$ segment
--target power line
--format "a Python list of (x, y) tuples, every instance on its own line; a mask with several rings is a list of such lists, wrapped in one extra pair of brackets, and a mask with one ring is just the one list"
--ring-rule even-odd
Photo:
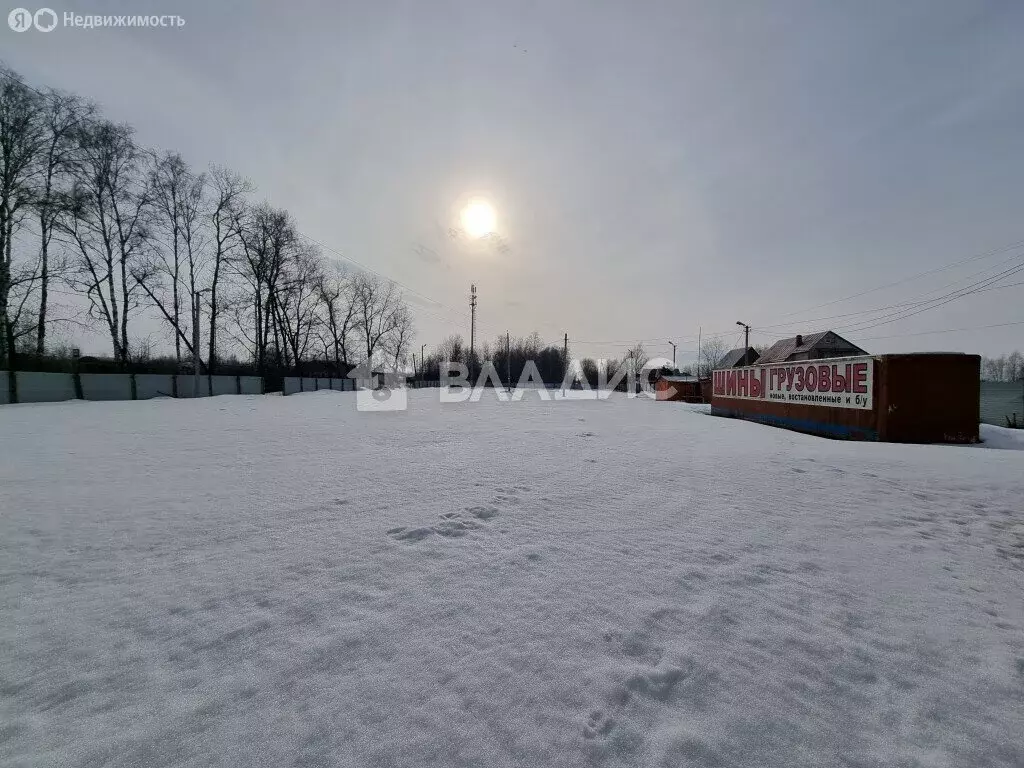
[(898, 334), (863, 338), (863, 341), (910, 337), (945, 333), (949, 333), (997, 328), (1024, 325), (1024, 321), (1018, 321), (1014, 322), (1001, 323), (988, 325), (947, 329), (927, 331), (904, 334)]
[[(852, 326), (840, 327), (846, 333), (854, 333), (898, 321), (944, 305), (959, 298), (981, 292), (1011, 287), (1023, 284), (993, 285), (999, 280), (1020, 272), (1024, 267), (1023, 262), (1008, 270), (967, 287), (935, 298), (917, 302), (902, 302), (884, 307), (812, 319), (756, 326), (754, 330), (759, 334), (773, 338), (783, 338), (790, 334), (776, 334), (765, 332), (765, 328), (785, 328), (822, 320), (868, 315), (889, 310), (895, 311), (875, 317), (853, 322)], [(803, 309), (785, 313), (779, 317), (789, 317), (847, 301), (976, 261), (992, 257), (1024, 246), (1024, 239), (999, 247), (875, 287)], [(410, 294), (471, 322), (471, 335), (473, 319), (464, 312), (431, 297), (394, 278), (388, 276), (296, 228), (297, 235), (336, 257), (399, 287)], [(661, 337), (628, 341), (603, 341), (573, 340), (577, 344), (620, 346), (632, 346), (639, 343), (660, 343)], [(52, 97), (8, 72), (0, 71), (1, 75), (45, 99)], [(148, 156), (155, 156), (156, 151), (140, 146), (130, 135), (126, 140), (136, 151)], [(447, 323), (452, 320), (420, 307), (418, 311)], [(720, 338), (730, 336), (733, 330), (703, 334), (706, 338)], [(71, 125), (93, 119), (90, 113), (72, 121)], [(196, 176), (186, 167), (184, 177), (195, 182)], [(676, 336), (686, 340), (697, 339), (701, 334)], [(49, 287), (50, 292), (61, 293)]]
[[(928, 306), (918, 309), (901, 313), (898, 312), (883, 316), (891, 319), (876, 318), (877, 322), (872, 322), (858, 327), (845, 329), (849, 333), (854, 333), (905, 319), (942, 306), (960, 298), (973, 294), (974, 290), (963, 289), (937, 299)], [(987, 288), (994, 282), (1004, 277), (1024, 271), (1024, 261), (1012, 268), (997, 275), (978, 282), (974, 285), (981, 288)]]
[[(761, 325), (760, 328), (791, 328), (798, 324), (805, 325), (809, 323), (838, 318), (853, 317), (894, 309), (900, 310), (912, 308), (940, 300), (952, 294), (948, 293), (941, 296), (919, 301), (914, 300), (945, 290), (972, 278), (990, 271), (993, 269), (1020, 258), (1019, 253), (1001, 262), (994, 267), (984, 269), (954, 281), (940, 288), (931, 290), (918, 295), (909, 300), (871, 309), (815, 318), (787, 323)], [(1024, 262), (1020, 262), (1007, 272), (994, 276), (989, 276), (1002, 278), (1014, 273), (1018, 266), (1024, 265)], [(990, 289), (985, 287), (977, 290), (968, 290), (962, 295), (968, 295)], [(1020, 284), (1016, 283), (1004, 286), (995, 286), (992, 290)], [(990, 278), (985, 278), (974, 285), (984, 282)], [(970, 285), (958, 290), (966, 290)]]
[(967, 263), (989, 257), (1024, 246), (1024, 239), (1011, 244), (1003, 246), (938, 267), (863, 291), (801, 310), (793, 311), (780, 316), (786, 317), (839, 303), (856, 298), (917, 279)]

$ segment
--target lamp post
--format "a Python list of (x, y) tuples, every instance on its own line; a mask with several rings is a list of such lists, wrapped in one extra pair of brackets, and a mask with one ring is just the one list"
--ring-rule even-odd
[(676, 367), (676, 353), (677, 343), (670, 341), (667, 342), (672, 346), (673, 352), (673, 356), (672, 360), (673, 366), (674, 371)]
[(747, 355), (749, 348), (749, 334), (751, 326), (740, 321), (737, 321), (737, 325), (742, 326), (745, 332), (745, 338), (743, 354), (743, 360), (744, 364), (748, 364)]

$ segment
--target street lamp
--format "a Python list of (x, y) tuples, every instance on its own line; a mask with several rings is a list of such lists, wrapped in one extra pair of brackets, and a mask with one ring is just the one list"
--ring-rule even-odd
[(745, 332), (745, 338), (743, 354), (743, 361), (745, 365), (747, 362), (747, 355), (749, 348), (749, 335), (751, 326), (738, 320), (736, 324), (743, 327)]
[(673, 350), (673, 356), (672, 360), (673, 364), (673, 371), (676, 367), (676, 353), (677, 343), (670, 341), (667, 342), (672, 346)]

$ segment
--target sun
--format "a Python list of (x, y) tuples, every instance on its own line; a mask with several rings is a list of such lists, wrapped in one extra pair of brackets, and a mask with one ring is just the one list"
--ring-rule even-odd
[(482, 238), (494, 232), (496, 228), (496, 212), (492, 205), (483, 200), (475, 200), (468, 203), (462, 210), (460, 216), (462, 228), (471, 238)]

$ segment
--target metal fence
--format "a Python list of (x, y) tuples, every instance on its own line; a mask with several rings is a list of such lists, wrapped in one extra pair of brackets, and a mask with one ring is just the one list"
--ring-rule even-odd
[[(283, 377), (282, 392), (285, 396), (303, 392), (311, 392), (324, 390), (339, 391), (354, 391), (358, 388), (366, 388), (370, 386), (370, 381), (357, 381), (353, 379), (343, 378)], [(407, 380), (404, 386), (410, 389), (440, 386), (438, 381), (427, 381)]]
[(355, 381), (347, 378), (322, 378), (300, 377), (283, 377), (282, 395), (289, 395), (304, 392), (311, 392), (323, 390), (344, 391), (355, 391)]
[(982, 381), (980, 396), (980, 418), (981, 422), (1001, 426), (1007, 426), (1007, 420), (1015, 418), (1018, 425), (1024, 422), (1024, 381), (1008, 382)]
[[(162, 397), (190, 398), (194, 396), (195, 383), (193, 375), (151, 374), (69, 373), (0, 371), (0, 404), (55, 402), (77, 399), (95, 401), (140, 400)], [(215, 376), (200, 376), (199, 396), (234, 394), (262, 394), (264, 390), (263, 378), (256, 376)]]

